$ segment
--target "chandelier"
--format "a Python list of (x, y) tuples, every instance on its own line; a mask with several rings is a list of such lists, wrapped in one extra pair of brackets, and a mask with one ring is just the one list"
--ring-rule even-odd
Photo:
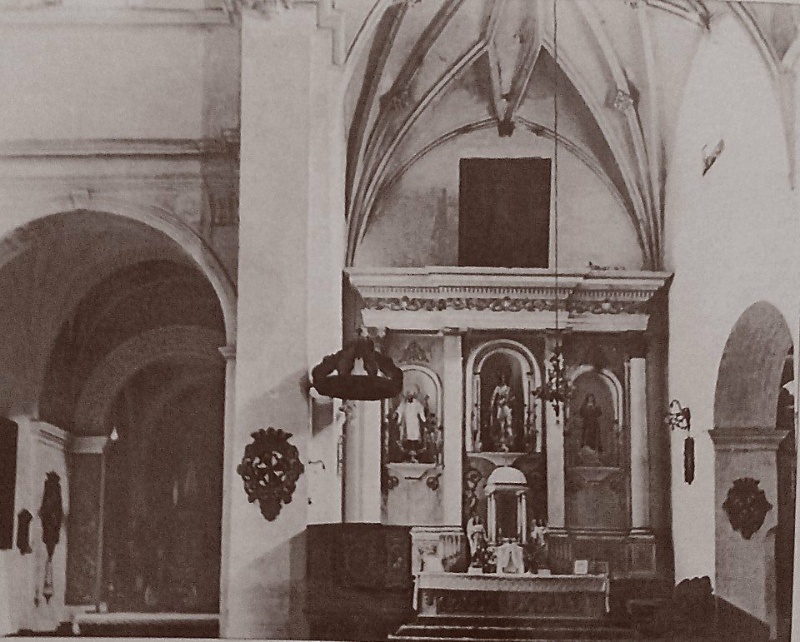
[(376, 350), (373, 340), (364, 334), (360, 334), (358, 338), (338, 352), (324, 357), (320, 363), (312, 369), (312, 385), (321, 395), (344, 400), (377, 400), (395, 397), (402, 391), (403, 379), (403, 372), (390, 358)]
[(560, 416), (562, 407), (570, 397), (571, 391), (571, 385), (567, 376), (564, 358), (560, 338), (549, 360), (549, 365), (546, 372), (546, 378), (543, 384), (538, 387), (533, 391), (533, 395), (544, 402), (551, 403), (556, 416)]

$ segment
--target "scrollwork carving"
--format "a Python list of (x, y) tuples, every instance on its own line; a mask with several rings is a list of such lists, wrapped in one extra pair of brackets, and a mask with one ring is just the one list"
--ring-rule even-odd
[(291, 503), (297, 481), (304, 470), (304, 466), (300, 460), (298, 449), (288, 441), (293, 434), (271, 427), (266, 430), (262, 429), (252, 434), (253, 441), (246, 446), (243, 458), (237, 469), (237, 473), (242, 477), (246, 494), (250, 503), (258, 502), (263, 516), (270, 522), (276, 519), (283, 505)]

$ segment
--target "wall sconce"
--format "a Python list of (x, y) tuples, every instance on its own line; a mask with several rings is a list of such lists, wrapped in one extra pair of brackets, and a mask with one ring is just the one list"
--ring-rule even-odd
[[(677, 400), (670, 401), (669, 411), (664, 421), (670, 426), (671, 430), (684, 430), (689, 434), (691, 428), (691, 413), (690, 408), (684, 406)], [(695, 464), (694, 439), (688, 434), (684, 442), (684, 476), (686, 484), (692, 484), (695, 476)]]

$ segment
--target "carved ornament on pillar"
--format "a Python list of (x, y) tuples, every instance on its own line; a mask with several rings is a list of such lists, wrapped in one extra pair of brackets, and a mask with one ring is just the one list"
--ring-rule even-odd
[(269, 521), (275, 520), (284, 504), (291, 503), (297, 480), (304, 471), (304, 466), (300, 460), (298, 448), (289, 443), (290, 433), (270, 427), (266, 430), (262, 429), (252, 434), (253, 442), (246, 446), (244, 456), (236, 471), (244, 480), (244, 488), (250, 503), (258, 501), (262, 515)]
[(763, 525), (766, 515), (773, 507), (766, 497), (764, 490), (759, 488), (759, 481), (749, 477), (735, 480), (728, 492), (727, 498), (723, 504), (723, 508), (728, 516), (730, 522), (733, 529), (741, 533), (742, 537), (749, 540)]
[(622, 89), (618, 89), (613, 100), (613, 108), (621, 112), (626, 112), (634, 106), (634, 100), (630, 93)]
[(286, 9), (290, 9), (293, 4), (293, 0), (232, 0), (233, 10), (240, 11), (243, 9), (251, 9), (267, 17), (272, 17), (277, 10)]

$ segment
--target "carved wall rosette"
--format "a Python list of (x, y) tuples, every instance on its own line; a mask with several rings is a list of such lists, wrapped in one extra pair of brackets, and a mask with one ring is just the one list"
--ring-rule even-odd
[(246, 494), (250, 503), (258, 502), (263, 516), (269, 521), (275, 520), (280, 512), (282, 505), (291, 503), (297, 481), (304, 470), (304, 466), (299, 457), (299, 450), (288, 441), (292, 434), (271, 427), (266, 430), (262, 429), (252, 434), (253, 442), (246, 446), (243, 458), (237, 469), (237, 473), (242, 477)]
[(759, 488), (759, 481), (750, 477), (735, 480), (729, 491), (723, 507), (734, 530), (740, 532), (743, 538), (749, 540), (763, 525), (766, 515), (773, 507), (766, 497), (764, 490)]

